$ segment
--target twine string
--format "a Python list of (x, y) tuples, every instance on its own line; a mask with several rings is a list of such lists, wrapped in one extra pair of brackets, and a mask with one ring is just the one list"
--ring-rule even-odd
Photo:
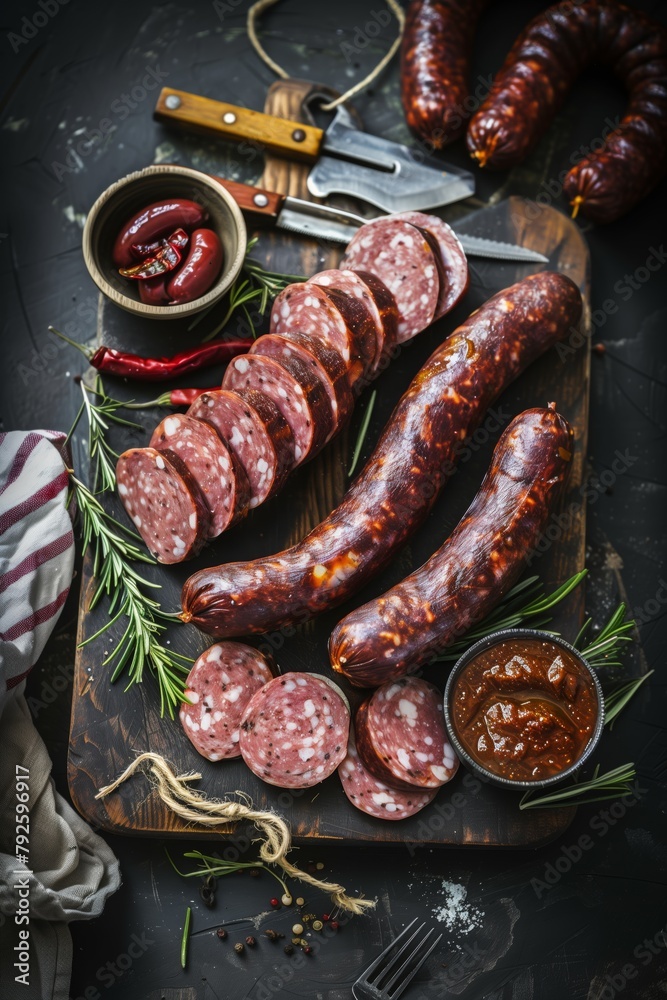
[[(329, 111), (346, 102), (373, 82), (390, 62), (400, 46), (403, 34), (405, 22), (405, 15), (397, 0), (386, 0), (398, 23), (398, 34), (390, 48), (380, 61), (368, 75), (340, 96), (328, 103), (321, 106), (321, 110)], [(278, 0), (258, 0), (249, 9), (247, 17), (247, 32), (252, 45), (259, 56), (276, 75), (284, 79), (289, 77), (288, 73), (270, 57), (259, 40), (257, 33), (257, 20), (264, 11), (278, 2)]]
[(292, 845), (290, 829), (285, 820), (274, 812), (254, 809), (250, 799), (243, 792), (235, 792), (241, 801), (208, 798), (204, 793), (188, 786), (190, 782), (201, 779), (201, 774), (196, 773), (176, 775), (164, 758), (154, 752), (144, 752), (135, 758), (120, 776), (99, 790), (95, 798), (102, 799), (115, 791), (144, 764), (149, 764), (146, 774), (153, 782), (159, 796), (169, 809), (186, 821), (209, 827), (215, 827), (225, 823), (252, 822), (261, 835), (257, 840), (261, 843), (259, 854), (263, 862), (277, 865), (289, 876), (329, 894), (336, 905), (357, 916), (375, 905), (375, 901), (348, 896), (342, 884), (320, 879), (302, 870), (286, 859)]

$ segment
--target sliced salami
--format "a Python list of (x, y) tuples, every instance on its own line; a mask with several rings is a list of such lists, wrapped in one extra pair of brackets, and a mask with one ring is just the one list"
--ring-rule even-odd
[(355, 722), (357, 750), (365, 767), (378, 779), (396, 788), (409, 790), (413, 787), (426, 788), (437, 788), (451, 779), (458, 769), (458, 760), (447, 738), (444, 722), (442, 696), (435, 686), (419, 678), (406, 677), (378, 688), (358, 709)]
[(326, 387), (332, 412), (333, 425), (330, 437), (345, 424), (355, 406), (348, 378), (347, 366), (338, 352), (320, 340), (298, 332), (287, 334), (269, 334), (259, 337), (253, 344), (249, 353), (254, 353), (282, 360), (296, 358), (308, 367), (314, 369), (319, 379)]
[(252, 696), (274, 677), (272, 671), (264, 656), (254, 648), (238, 642), (224, 641), (209, 647), (195, 662), (186, 680), (185, 693), (188, 700), (180, 706), (180, 720), (191, 743), (202, 756), (211, 761), (240, 757), (239, 735), (242, 716)]
[(384, 820), (397, 821), (413, 816), (430, 803), (437, 793), (438, 789), (423, 791), (416, 788), (406, 791), (393, 788), (375, 778), (364, 766), (357, 751), (353, 733), (351, 729), (346, 757), (338, 768), (338, 772), (344, 792), (351, 804), (361, 811), (373, 817)]
[(279, 490), (295, 463), (293, 434), (290, 426), (272, 399), (262, 393), (252, 390), (227, 391), (222, 389), (202, 394), (187, 411), (189, 416), (207, 423), (215, 429), (235, 457), (248, 478), (250, 489), (249, 507), (252, 508), (262, 503), (271, 495)]
[(289, 285), (275, 299), (271, 315), (270, 332), (289, 336), (291, 332), (300, 332), (328, 344), (338, 352), (348, 366), (349, 372), (353, 367), (358, 378), (360, 363), (355, 360), (355, 346), (352, 335), (339, 311), (321, 287), (310, 282)]
[(378, 219), (361, 227), (349, 243), (341, 265), (342, 269), (361, 270), (376, 275), (393, 294), (397, 304), (399, 317), (397, 339), (399, 343), (409, 340), (433, 322), (440, 294), (439, 274), (435, 255), (431, 246), (422, 233), (411, 224), (402, 219), (391, 216)]
[(150, 446), (170, 457), (175, 455), (190, 473), (202, 492), (210, 514), (208, 537), (217, 537), (237, 519), (247, 513), (250, 497), (250, 486), (244, 471), (237, 465), (225, 444), (210, 426), (186, 414), (173, 414), (162, 420), (151, 437)]
[(292, 672), (271, 681), (253, 695), (244, 713), (240, 729), (240, 747), (243, 758), (253, 773), (270, 784), (286, 788), (308, 788), (324, 780), (335, 771), (346, 755), (350, 721), (349, 706), (342, 692), (328, 679), (309, 673)]
[(397, 343), (398, 326), (399, 318), (395, 296), (379, 278), (367, 271), (350, 271), (359, 277), (368, 288), (374, 308), (373, 312), (379, 337), (376, 358), (370, 374), (372, 378), (381, 369), (385, 367), (393, 354), (393, 349)]
[(309, 280), (307, 284), (322, 287), (342, 316), (352, 335), (350, 378), (352, 384), (371, 371), (378, 355), (379, 343), (377, 319), (375, 304), (366, 285), (354, 272), (332, 269), (319, 273)]
[(458, 238), (450, 226), (437, 216), (414, 211), (401, 213), (394, 217), (403, 219), (420, 229), (428, 239), (435, 253), (440, 279), (440, 293), (434, 318), (437, 319), (449, 312), (463, 296), (467, 290), (469, 282), (469, 272), (466, 254)]
[(249, 354), (235, 358), (228, 366), (223, 381), (223, 388), (234, 390), (249, 389), (257, 390), (273, 400), (290, 426), (294, 439), (294, 452), (295, 464), (300, 464), (317, 454), (329, 438), (332, 431), (333, 421), (326, 388), (315, 372), (296, 358), (280, 360), (256, 354)]
[(159, 562), (166, 564), (178, 563), (193, 556), (200, 550), (209, 530), (210, 516), (199, 489), (194, 481), (176, 469), (167, 456), (150, 447), (128, 450), (119, 457), (116, 468), (117, 488), (122, 502), (149, 550)]

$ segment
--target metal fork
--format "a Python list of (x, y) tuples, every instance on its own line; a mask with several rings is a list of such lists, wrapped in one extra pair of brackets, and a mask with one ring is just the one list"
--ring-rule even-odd
[[(425, 928), (425, 922), (421, 923), (407, 938), (417, 921), (416, 917), (360, 976), (351, 987), (355, 1000), (395, 1000), (403, 993), (423, 964), (443, 937), (441, 933), (433, 940), (431, 936), (435, 932), (432, 928), (412, 947), (413, 943)], [(401, 941), (402, 943), (394, 955), (385, 962), (389, 954)], [(396, 970), (396, 964), (401, 963)]]

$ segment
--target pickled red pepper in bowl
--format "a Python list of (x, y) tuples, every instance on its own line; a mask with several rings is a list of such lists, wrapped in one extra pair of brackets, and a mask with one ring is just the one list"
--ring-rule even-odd
[(172, 305), (186, 303), (201, 297), (210, 289), (220, 274), (223, 263), (223, 251), (221, 242), (215, 231), (202, 225), (207, 219), (205, 210), (196, 202), (186, 199), (173, 199), (151, 204), (131, 218), (123, 227), (117, 237), (113, 249), (113, 261), (122, 277), (139, 282), (138, 291), (142, 302), (153, 305)]

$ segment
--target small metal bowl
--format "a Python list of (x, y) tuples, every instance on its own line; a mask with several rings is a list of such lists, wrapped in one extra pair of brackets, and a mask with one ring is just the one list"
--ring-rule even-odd
[[(90, 276), (103, 294), (122, 309), (145, 318), (165, 320), (194, 315), (217, 302), (224, 296), (240, 272), (246, 252), (247, 238), (245, 223), (237, 203), (221, 185), (201, 172), (177, 165), (155, 165), (133, 173), (119, 180), (104, 191), (96, 201), (88, 214), (83, 233), (83, 255)], [(196, 201), (206, 209), (209, 219), (206, 224), (216, 231), (222, 243), (224, 256), (222, 271), (214, 284), (205, 295), (188, 303), (161, 306), (141, 303), (135, 282), (122, 278), (112, 262), (112, 247), (120, 230), (132, 216), (153, 202), (180, 197)]]
[[(448, 736), (458, 756), (476, 775), (491, 784), (513, 790), (524, 790), (545, 788), (559, 783), (577, 771), (594, 751), (602, 734), (605, 714), (602, 688), (594, 670), (575, 648), (561, 638), (544, 631), (527, 629), (509, 629), (496, 632), (477, 642), (459, 658), (449, 675), (444, 694), (444, 716)], [(450, 704), (456, 680), (469, 663), (480, 653), (506, 640), (519, 638), (551, 642), (568, 652), (592, 678), (597, 697), (598, 710), (595, 727), (589, 741), (576, 761), (564, 770), (547, 778), (535, 780), (514, 780), (503, 777), (487, 769), (471, 756), (458, 738), (450, 710)]]

